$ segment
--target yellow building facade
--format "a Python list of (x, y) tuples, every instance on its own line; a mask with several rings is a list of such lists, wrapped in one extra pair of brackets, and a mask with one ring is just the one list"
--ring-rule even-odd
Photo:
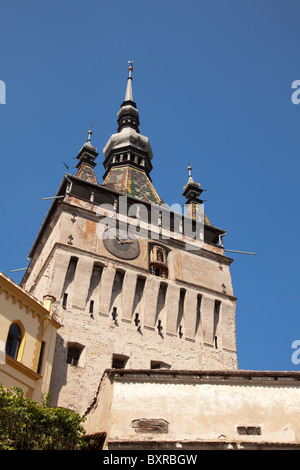
[(25, 397), (40, 401), (43, 394), (48, 392), (52, 368), (52, 364), (57, 330), (62, 326), (53, 317), (53, 304), (55, 299), (49, 296), (45, 296), (43, 304), (25, 291), (4, 274), (0, 272), (0, 382), (5, 388), (18, 387), (23, 390)]

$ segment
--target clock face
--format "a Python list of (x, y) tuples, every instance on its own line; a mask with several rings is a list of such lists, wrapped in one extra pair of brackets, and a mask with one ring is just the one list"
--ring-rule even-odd
[(109, 252), (115, 256), (124, 259), (133, 259), (137, 257), (140, 253), (140, 248), (139, 243), (135, 236), (129, 231), (118, 229), (113, 228), (109, 228), (104, 232), (103, 237), (103, 241), (104, 245)]

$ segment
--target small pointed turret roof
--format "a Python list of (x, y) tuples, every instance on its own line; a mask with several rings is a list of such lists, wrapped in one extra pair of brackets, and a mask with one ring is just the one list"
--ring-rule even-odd
[(78, 156), (76, 157), (79, 161), (77, 165), (76, 164), (77, 170), (76, 176), (90, 182), (98, 184), (96, 176), (94, 172), (94, 167), (97, 165), (94, 161), (98, 155), (96, 146), (95, 148), (91, 143), (92, 130), (88, 130), (88, 139), (84, 144), (79, 152)]
[(187, 184), (184, 186), (183, 191), (184, 189), (183, 196), (187, 199), (186, 206), (186, 215), (194, 219), (199, 219), (203, 217), (206, 224), (211, 225), (209, 220), (205, 213), (202, 205), (204, 201), (201, 199), (199, 197), (204, 190), (200, 188), (200, 183), (195, 182), (192, 176), (192, 168), (189, 162), (188, 169), (187, 167), (189, 175)]
[(189, 175), (188, 181), (184, 188), (183, 188), (185, 192), (189, 189), (189, 190), (193, 189), (198, 191), (200, 195), (203, 190), (200, 189), (200, 183), (196, 183), (193, 178), (192, 175), (191, 170), (192, 172), (192, 168), (190, 164), (190, 162), (188, 167), (187, 167)]
[(198, 201), (196, 202), (202, 203), (203, 201), (199, 199), (200, 194), (204, 191), (200, 188), (200, 183), (196, 183), (193, 178), (192, 175), (192, 168), (190, 164), (190, 162), (187, 168), (189, 175), (188, 181), (186, 185), (185, 185), (183, 189), (184, 191), (183, 195), (187, 198), (188, 201), (192, 199)]

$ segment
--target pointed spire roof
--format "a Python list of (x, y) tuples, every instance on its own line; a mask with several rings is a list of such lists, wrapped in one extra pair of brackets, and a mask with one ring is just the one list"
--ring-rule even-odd
[(194, 219), (199, 220), (203, 217), (206, 224), (211, 225), (210, 221), (204, 212), (203, 205), (202, 205), (204, 201), (201, 199), (199, 197), (204, 190), (200, 188), (200, 183), (195, 182), (192, 176), (192, 168), (189, 162), (188, 169), (187, 167), (189, 175), (187, 184), (184, 186), (183, 191), (184, 189), (183, 196), (187, 199), (186, 206), (186, 215)]
[[(189, 161), (189, 166), (187, 167), (189, 175), (188, 182), (185, 186), (184, 189), (185, 190), (189, 188), (194, 188), (200, 190), (200, 183), (196, 183), (193, 178), (192, 175), (191, 170), (192, 172), (192, 166), (191, 168), (190, 163)], [(202, 190), (201, 191), (202, 193)], [(199, 193), (200, 195), (200, 192)]]
[(130, 65), (128, 69), (129, 73), (129, 75), (127, 79), (127, 84), (125, 96), (125, 102), (128, 101), (132, 101), (133, 103), (132, 85), (132, 77), (131, 75), (133, 70), (133, 66), (132, 65), (133, 61), (128, 61), (128, 62)]
[(139, 133), (139, 115), (136, 104), (133, 100), (132, 81), (132, 77), (133, 67), (132, 65), (133, 61), (128, 61), (130, 65), (129, 64), (128, 70), (129, 74), (127, 79), (127, 83), (124, 102), (121, 104), (121, 108), (118, 114), (118, 132), (122, 132), (125, 129), (130, 128), (134, 130)]
[(132, 83), (133, 61), (129, 61), (128, 75), (124, 102), (121, 104), (121, 108), (118, 113), (118, 127), (117, 132), (111, 136), (103, 150), (105, 157), (104, 165), (105, 171), (103, 185), (122, 193), (130, 195), (139, 199), (155, 203), (162, 203), (153, 186), (149, 174), (152, 169), (152, 165), (151, 161), (153, 157), (151, 146), (148, 138), (140, 133), (139, 128), (139, 115), (136, 104), (133, 100)]
[(88, 130), (88, 138), (80, 150), (78, 156), (76, 157), (79, 161), (76, 166), (78, 170), (77, 171), (76, 176), (90, 182), (97, 184), (97, 180), (96, 176), (94, 172), (94, 167), (97, 165), (94, 161), (98, 155), (96, 146), (95, 148), (91, 143), (92, 130)]
[(204, 202), (199, 199), (200, 194), (204, 191), (200, 188), (200, 183), (196, 183), (194, 180), (192, 176), (192, 168), (190, 164), (190, 162), (187, 168), (189, 175), (187, 184), (185, 185), (183, 189), (184, 191), (183, 195), (189, 200), (190, 199), (197, 199), (200, 203)]

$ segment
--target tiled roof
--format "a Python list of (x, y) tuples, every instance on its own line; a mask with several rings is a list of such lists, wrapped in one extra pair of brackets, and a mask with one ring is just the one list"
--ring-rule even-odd
[[(162, 200), (157, 193), (152, 183), (144, 171), (130, 166), (127, 166), (111, 168), (102, 185), (109, 188), (117, 191), (123, 194), (129, 195), (146, 202), (158, 204), (163, 204)], [(191, 203), (187, 213), (189, 217), (196, 219), (200, 208), (203, 209), (197, 204)], [(212, 225), (205, 213), (204, 214), (204, 222), (209, 225)]]
[(76, 177), (78, 177), (90, 182), (97, 184), (97, 179), (93, 169), (90, 165), (87, 165), (84, 161), (79, 167), (77, 173), (76, 172)]
[[(196, 220), (200, 220), (201, 216), (202, 218), (203, 209), (201, 205), (194, 202), (191, 202), (188, 206), (186, 215)], [(209, 225), (212, 225), (208, 218), (206, 214), (204, 212), (204, 222)]]
[(162, 204), (163, 202), (159, 196), (150, 180), (144, 171), (128, 165), (127, 166), (111, 168), (102, 185), (109, 188), (117, 191), (123, 194), (127, 194), (143, 201), (151, 203)]

